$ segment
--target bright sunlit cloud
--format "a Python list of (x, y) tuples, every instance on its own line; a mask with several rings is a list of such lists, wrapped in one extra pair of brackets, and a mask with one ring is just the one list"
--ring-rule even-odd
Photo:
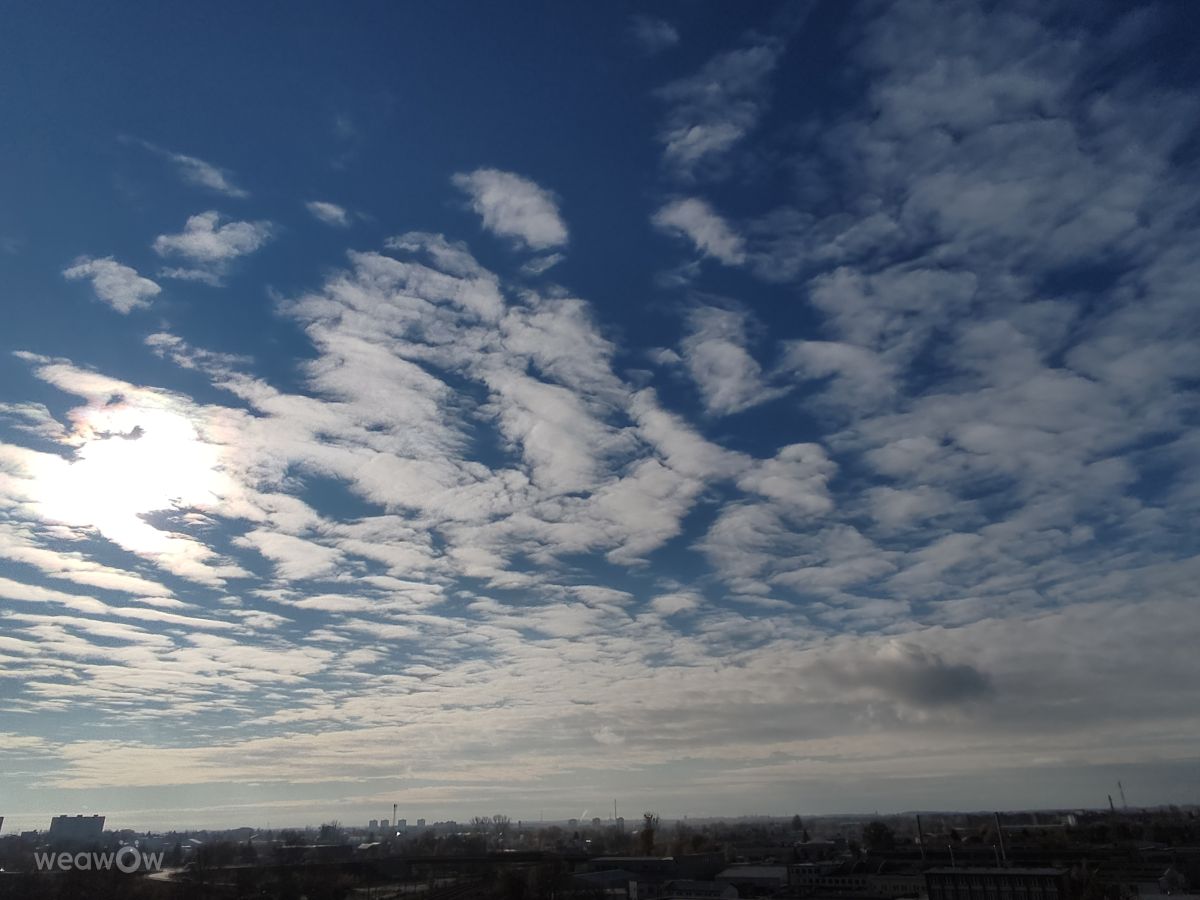
[(222, 472), (219, 448), (201, 439), (194, 424), (178, 412), (119, 401), (97, 407), (91, 405), (78, 412), (71, 441), (74, 446), (69, 459), (43, 454), (33, 466), (30, 494), (38, 514), (47, 521), (98, 531), (103, 536), (129, 551), (147, 554), (169, 553), (179, 542), (170, 531), (152, 525), (146, 518), (149, 514), (166, 511), (209, 510), (218, 507), (230, 484)]

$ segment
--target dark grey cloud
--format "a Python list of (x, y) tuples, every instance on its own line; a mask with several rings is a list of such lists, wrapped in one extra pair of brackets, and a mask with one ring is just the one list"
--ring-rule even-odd
[(988, 674), (966, 663), (948, 661), (937, 653), (907, 642), (891, 641), (872, 652), (870, 648), (859, 646), (843, 654), (828, 656), (812, 665), (815, 673), (850, 691), (863, 690), (904, 705), (920, 708), (934, 708), (962, 704), (987, 698), (995, 692)]

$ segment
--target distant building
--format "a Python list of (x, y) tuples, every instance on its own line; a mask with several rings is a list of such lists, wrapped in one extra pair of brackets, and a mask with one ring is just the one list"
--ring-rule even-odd
[(675, 876), (678, 868), (674, 857), (638, 856), (605, 856), (593, 858), (588, 865), (592, 871), (601, 871), (618, 869), (633, 873), (640, 877), (654, 877), (664, 881)]
[(728, 882), (685, 880), (681, 879), (667, 882), (658, 895), (659, 900), (738, 900), (739, 894), (737, 888)]
[(637, 877), (635, 873), (622, 869), (614, 868), (605, 870), (574, 874), (571, 879), (571, 888), (566, 894), (571, 897), (586, 898), (590, 900), (601, 897), (605, 900), (627, 900), (638, 897)]
[(925, 887), (925, 882), (921, 874), (915, 871), (889, 871), (890, 867), (882, 866), (873, 871), (868, 871), (859, 866), (839, 865), (831, 862), (793, 864), (790, 868), (790, 885), (796, 895), (802, 897), (814, 897), (876, 898), (883, 900), (919, 896)]
[(382, 829), (387, 829), (389, 826), (389, 819), (381, 819), (378, 826)]
[(795, 859), (814, 862), (835, 859), (842, 855), (847, 849), (845, 840), (839, 839), (834, 840), (805, 841), (794, 843), (793, 848), (793, 854)]
[(60, 815), (52, 818), (48, 836), (51, 841), (80, 842), (98, 840), (102, 834), (105, 820), (105, 816), (85, 816), (81, 815), (71, 816)]
[(682, 881), (709, 882), (713, 880), (719, 872), (726, 868), (728, 864), (723, 851), (675, 855), (676, 869), (675, 878)]
[(574, 828), (578, 826), (578, 819), (574, 818), (568, 819), (568, 827)]
[(378, 830), (379, 826), (379, 819), (371, 819), (368, 824), (369, 830), (374, 831)]
[(927, 870), (924, 875), (929, 900), (1071, 900), (1072, 893), (1068, 870), (1063, 868), (936, 868)]
[(759, 894), (772, 894), (780, 891), (788, 886), (788, 867), (783, 865), (761, 866), (751, 865), (729, 867), (716, 876), (716, 881), (727, 883), (737, 888), (738, 894), (744, 897)]
[(398, 819), (396, 823), (396, 828), (399, 830), (405, 830), (407, 827), (407, 819)]
[(422, 818), (418, 818), (416, 824), (417, 828), (422, 828), (426, 827), (426, 819)]
[(602, 821), (600, 817), (594, 817), (592, 821), (592, 827), (599, 827), (602, 825)]

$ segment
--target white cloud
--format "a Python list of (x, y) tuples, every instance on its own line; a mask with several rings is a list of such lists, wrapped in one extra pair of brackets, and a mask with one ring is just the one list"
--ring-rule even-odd
[(158, 235), (153, 245), (156, 252), (163, 256), (180, 255), (200, 264), (224, 263), (259, 249), (271, 235), (271, 225), (265, 222), (232, 221), (220, 224), (222, 216), (214, 210), (188, 217), (183, 233)]
[[(1032, 8), (912, 2), (882, 6), (846, 61), (869, 88), (861, 103), (839, 104), (837, 123), (789, 122), (801, 158), (784, 160), (800, 189), (758, 195), (773, 209), (740, 219), (747, 272), (768, 278), (771, 329), (713, 302), (687, 318), (671, 372), (638, 372), (639, 340), (563, 287), (490, 273), (462, 244), (428, 233), (398, 235), (278, 304), (309, 345), (286, 388), (247, 360), (158, 333), (149, 348), (185, 368), (204, 400), (23, 353), (44, 385), (69, 392), (69, 409), (48, 400), (0, 405), (1, 686), (18, 733), (0, 736), (0, 753), (31, 755), (53, 784), (108, 810), (107, 786), (205, 784), (200, 820), (244, 821), (247, 782), (279, 786), (289, 816), (359, 818), (380, 793), (403, 789), (429, 816), (478, 813), (481, 784), (491, 809), (528, 810), (529, 792), (589, 784), (609, 795), (631, 769), (654, 772), (662, 806), (766, 804), (794, 783), (817, 807), (951, 805), (989, 779), (981, 803), (1086, 803), (1046, 759), (1067, 759), (1079, 780), (1135, 762), (1154, 799), (1171, 800), (1198, 730), (1195, 517), (1196, 180), (1179, 158), (1187, 101), (1134, 84), (1080, 91), (1091, 43), (1057, 39)], [(710, 420), (694, 404), (673, 405), (677, 385), (644, 386), (682, 367), (695, 379), (709, 410), (742, 409), (790, 390), (768, 428)], [(372, 783), (325, 810), (304, 785)], [(71, 735), (37, 731), (48, 712), (72, 709)], [(1110, 662), (1132, 647), (1153, 647), (1134, 668)], [(395, 746), (410, 748), (411, 771), (395, 773)], [(138, 727), (114, 739), (114, 713)], [(479, 710), (487, 710), (488, 741), (479, 741)]]
[(707, 202), (699, 198), (692, 197), (678, 199), (668, 202), (653, 215), (652, 222), (656, 228), (669, 234), (683, 236), (690, 240), (702, 254), (714, 258), (727, 265), (741, 265), (746, 259), (744, 241)]
[(201, 283), (213, 287), (221, 287), (224, 283), (224, 267), (194, 268), (165, 266), (158, 270), (159, 277), (182, 281), (191, 281)]
[(744, 410), (782, 395), (787, 390), (769, 386), (764, 380), (761, 366), (747, 350), (746, 318), (742, 312), (704, 305), (691, 311), (688, 316), (689, 332), (680, 345), (685, 366), (700, 392), (706, 409), (711, 413), (724, 415)]
[(797, 340), (785, 342), (781, 369), (791, 369), (808, 380), (832, 379), (837, 383), (826, 391), (838, 409), (864, 409), (886, 401), (895, 394), (897, 374), (894, 367), (883, 357), (869, 349), (849, 343), (826, 341)]
[(663, 616), (671, 616), (678, 613), (692, 611), (703, 605), (703, 598), (694, 592), (682, 591), (658, 595), (651, 602), (651, 606), (655, 612)]
[(211, 190), (229, 197), (243, 198), (248, 196), (248, 192), (235, 185), (228, 171), (196, 157), (168, 150), (148, 141), (143, 141), (130, 138), (122, 138), (123, 142), (136, 144), (172, 163), (183, 180), (188, 183)]
[(670, 48), (679, 43), (680, 37), (676, 27), (665, 20), (646, 15), (638, 14), (632, 17), (630, 29), (633, 38), (642, 50), (648, 54), (654, 54)]
[(341, 556), (340, 552), (311, 540), (284, 533), (262, 529), (255, 529), (237, 539), (238, 543), (255, 549), (274, 563), (277, 576), (289, 582), (307, 579), (330, 573), (334, 570)]
[(161, 292), (160, 286), (152, 280), (139, 275), (134, 268), (119, 263), (111, 257), (93, 258), (84, 256), (79, 258), (69, 267), (63, 270), (64, 277), (71, 280), (90, 278), (96, 295), (119, 312), (127, 314), (135, 309), (147, 307), (151, 304), (151, 299)]
[(180, 256), (192, 263), (192, 268), (166, 268), (162, 273), (168, 277), (203, 281), (212, 284), (218, 284), (232, 262), (261, 248), (273, 235), (274, 229), (270, 222), (229, 221), (222, 224), (222, 216), (213, 210), (188, 217), (183, 232), (159, 235), (153, 242), (153, 249), (162, 257)]
[(325, 224), (337, 227), (347, 227), (349, 223), (349, 212), (344, 208), (331, 202), (314, 200), (305, 203), (306, 209), (319, 221)]
[(527, 274), (535, 276), (540, 275), (547, 271), (565, 259), (564, 255), (560, 253), (551, 253), (540, 257), (536, 257), (522, 266), (522, 271)]
[(778, 63), (783, 47), (779, 41), (765, 41), (723, 53), (713, 58), (694, 75), (669, 83), (655, 93), (671, 107), (659, 138), (664, 146), (664, 159), (674, 172), (684, 177), (690, 177), (701, 170), (711, 171), (755, 126), (765, 106), (768, 79)]
[(740, 476), (736, 483), (744, 490), (761, 495), (790, 512), (804, 514), (822, 514), (832, 511), (834, 504), (827, 484), (838, 469), (819, 444), (793, 444), (781, 448), (774, 459), (761, 461)]
[(542, 250), (566, 244), (568, 239), (567, 228), (559, 213), (557, 200), (553, 194), (530, 180), (513, 173), (490, 168), (481, 168), (469, 173), (460, 173), (453, 176), (454, 185), (470, 196), (472, 208), (482, 218), (484, 227), (493, 233), (534, 250)]
[(207, 188), (230, 197), (241, 198), (248, 196), (248, 192), (234, 185), (226, 171), (195, 157), (177, 153), (167, 153), (168, 157), (176, 166), (184, 180), (190, 183)]

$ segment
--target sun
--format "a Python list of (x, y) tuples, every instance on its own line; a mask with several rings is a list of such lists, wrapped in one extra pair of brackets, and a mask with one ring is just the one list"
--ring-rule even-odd
[(225, 479), (221, 470), (221, 447), (203, 440), (192, 419), (174, 410), (116, 400), (101, 406), (89, 406), (73, 412), (75, 452), (69, 461), (56, 456), (37, 475), (36, 502), (43, 519), (95, 530), (119, 546), (137, 553), (154, 554), (169, 552), (178, 536), (153, 526), (144, 517), (148, 514), (165, 510), (212, 509), (219, 505)]

